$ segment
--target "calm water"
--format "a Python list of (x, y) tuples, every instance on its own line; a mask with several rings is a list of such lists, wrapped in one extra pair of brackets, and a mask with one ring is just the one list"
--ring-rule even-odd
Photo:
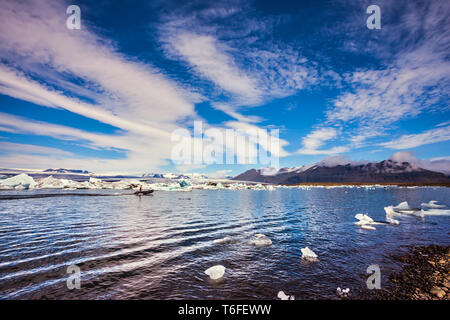
[[(378, 225), (376, 231), (362, 230), (353, 224), (355, 213), (367, 213), (375, 220), (385, 220), (383, 206), (394, 205), (406, 200), (415, 207), (430, 200), (437, 200), (449, 205), (450, 188), (395, 188), (368, 190), (362, 189), (339, 188), (306, 190), (284, 189), (273, 191), (196, 190), (184, 193), (157, 192), (152, 196), (141, 198), (129, 195), (105, 197), (62, 197), (8, 200), (0, 200), (0, 298), (7, 299), (88, 299), (274, 299), (280, 289), (301, 299), (335, 298), (336, 287), (348, 287), (354, 290), (365, 285), (367, 267), (371, 264), (379, 264), (382, 272), (382, 287), (390, 273), (398, 268), (390, 255), (405, 252), (405, 245), (450, 244), (450, 216), (427, 217), (423, 220), (412, 217), (400, 217), (400, 226)], [(81, 290), (68, 290), (66, 284), (68, 266), (74, 264), (81, 268)], [(227, 268), (225, 282), (213, 283), (207, 280), (204, 270), (216, 264), (222, 264)], [(272, 239), (273, 246), (256, 249), (247, 242), (256, 233), (263, 233)], [(307, 245), (318, 254), (320, 261), (312, 264), (302, 263), (300, 249)], [(212, 241), (226, 236), (232, 237), (237, 242), (215, 246)], [(0, 195), (59, 192), (40, 189), (41, 191), (1, 192)]]

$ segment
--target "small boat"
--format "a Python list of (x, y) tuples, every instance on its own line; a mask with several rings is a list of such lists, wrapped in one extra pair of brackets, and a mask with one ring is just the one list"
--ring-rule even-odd
[(149, 195), (153, 193), (155, 191), (153, 190), (144, 190), (142, 191), (137, 191), (133, 194), (140, 196), (145, 195)]

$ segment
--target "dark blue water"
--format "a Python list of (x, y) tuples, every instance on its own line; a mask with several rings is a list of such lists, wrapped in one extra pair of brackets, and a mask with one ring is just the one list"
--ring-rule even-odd
[[(429, 244), (450, 245), (450, 216), (430, 216), (423, 219), (412, 217), (401, 217), (399, 226), (377, 225), (375, 231), (363, 230), (354, 225), (356, 213), (366, 213), (377, 221), (386, 219), (383, 207), (407, 201), (414, 207), (434, 199), (449, 205), (450, 188), (397, 188), (357, 189), (347, 188), (307, 190), (293, 189), (279, 189), (275, 191), (233, 190), (195, 190), (191, 192), (156, 192), (153, 196), (141, 197), (126, 195), (103, 197), (59, 197), (28, 199), (0, 200), (0, 299), (76, 299), (275, 299), (280, 290), (299, 299), (335, 298), (336, 287), (348, 287), (354, 291), (365, 286), (367, 266), (378, 263), (382, 273), (382, 287), (386, 285), (389, 273), (399, 268), (392, 256), (406, 251), (408, 245), (424, 245)], [(78, 265), (81, 270), (81, 288), (70, 290), (66, 286), (67, 268), (71, 265)], [(203, 271), (217, 263), (227, 267), (225, 281), (212, 284)], [(263, 233), (274, 241), (271, 247), (256, 248), (247, 243), (254, 233)], [(318, 254), (320, 261), (315, 263), (302, 263), (300, 249), (307, 246)], [(216, 246), (212, 241), (226, 236), (236, 239), (234, 243)], [(50, 193), (42, 191), (1, 192), (1, 195), (14, 194)]]

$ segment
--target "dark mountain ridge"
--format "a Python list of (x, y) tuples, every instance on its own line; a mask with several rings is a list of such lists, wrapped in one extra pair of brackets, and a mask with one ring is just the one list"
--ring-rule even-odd
[(407, 162), (397, 162), (390, 160), (386, 160), (376, 163), (370, 163), (354, 165), (350, 163), (343, 165), (328, 166), (319, 164), (289, 169), (285, 168), (279, 170), (275, 172), (266, 173), (265, 169), (251, 169), (233, 178), (233, 180), (260, 182), (290, 185), (305, 183), (374, 183), (378, 183), (382, 184), (386, 183), (417, 184), (450, 184), (450, 177), (440, 172), (437, 172), (413, 166)]

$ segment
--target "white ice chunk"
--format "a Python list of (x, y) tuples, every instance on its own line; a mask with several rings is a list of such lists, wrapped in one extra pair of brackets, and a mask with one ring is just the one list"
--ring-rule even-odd
[(295, 298), (292, 294), (292, 296), (286, 295), (283, 291), (279, 291), (278, 295), (276, 296), (280, 299), (283, 300), (295, 300)]
[(339, 286), (336, 291), (338, 296), (344, 297), (348, 296), (348, 295), (350, 291), (350, 289), (349, 288), (343, 289), (342, 290)]
[(356, 213), (355, 218), (360, 221), (354, 223), (357, 225), (361, 225), (359, 226), (366, 225), (374, 223), (374, 220), (366, 214), (357, 214)]
[(361, 229), (370, 230), (375, 230), (377, 229), (369, 224), (365, 224), (360, 226)]
[(422, 203), (421, 205), (422, 207), (435, 208), (444, 208), (447, 206), (442, 204), (442, 205), (437, 203), (437, 201), (433, 200), (431, 200), (427, 203)]
[(4, 186), (5, 187), (19, 189), (33, 189), (36, 185), (36, 183), (33, 178), (29, 176), (26, 174), (22, 173), (13, 177), (5, 179), (0, 181), (0, 185)]
[(427, 210), (421, 210), (421, 214), (425, 216), (426, 215), (450, 215), (450, 210), (446, 209), (431, 209)]
[(47, 177), (42, 179), (37, 182), (37, 186), (35, 187), (42, 189), (53, 189), (68, 188), (72, 187), (76, 185), (76, 182), (71, 180), (65, 179), (59, 179), (53, 177), (53, 176), (49, 176)]
[(384, 207), (384, 209), (386, 213), (386, 221), (390, 223), (390, 224), (399, 225), (399, 221), (393, 218), (394, 215), (396, 214), (394, 210), (393, 211), (393, 206), (387, 206), (389, 207)]
[(213, 243), (216, 244), (223, 244), (232, 242), (232, 238), (230, 237), (223, 237), (225, 238), (217, 239), (213, 240)]
[(224, 266), (220, 265), (215, 265), (215, 266), (208, 268), (205, 272), (205, 274), (209, 276), (212, 280), (216, 280), (222, 278), (224, 275), (226, 269)]
[(307, 247), (301, 249), (302, 257), (302, 259), (305, 259), (310, 261), (314, 261), (318, 260), (318, 257), (316, 253)]
[(407, 201), (403, 201), (405, 202), (401, 202), (401, 203), (394, 207), (392, 208), (399, 210), (409, 210), (410, 208), (410, 207)]
[(407, 202), (405, 201), (406, 202), (402, 202), (398, 205), (391, 208), (397, 213), (407, 215), (411, 215), (421, 217), (423, 217), (423, 214), (422, 214), (420, 209), (416, 208), (411, 208)]
[(102, 182), (102, 180), (97, 178), (91, 177), (90, 176), (89, 183), (94, 184), (98, 184)]
[(256, 246), (268, 246), (272, 245), (272, 241), (265, 235), (263, 234), (255, 234), (252, 238), (249, 243)]

